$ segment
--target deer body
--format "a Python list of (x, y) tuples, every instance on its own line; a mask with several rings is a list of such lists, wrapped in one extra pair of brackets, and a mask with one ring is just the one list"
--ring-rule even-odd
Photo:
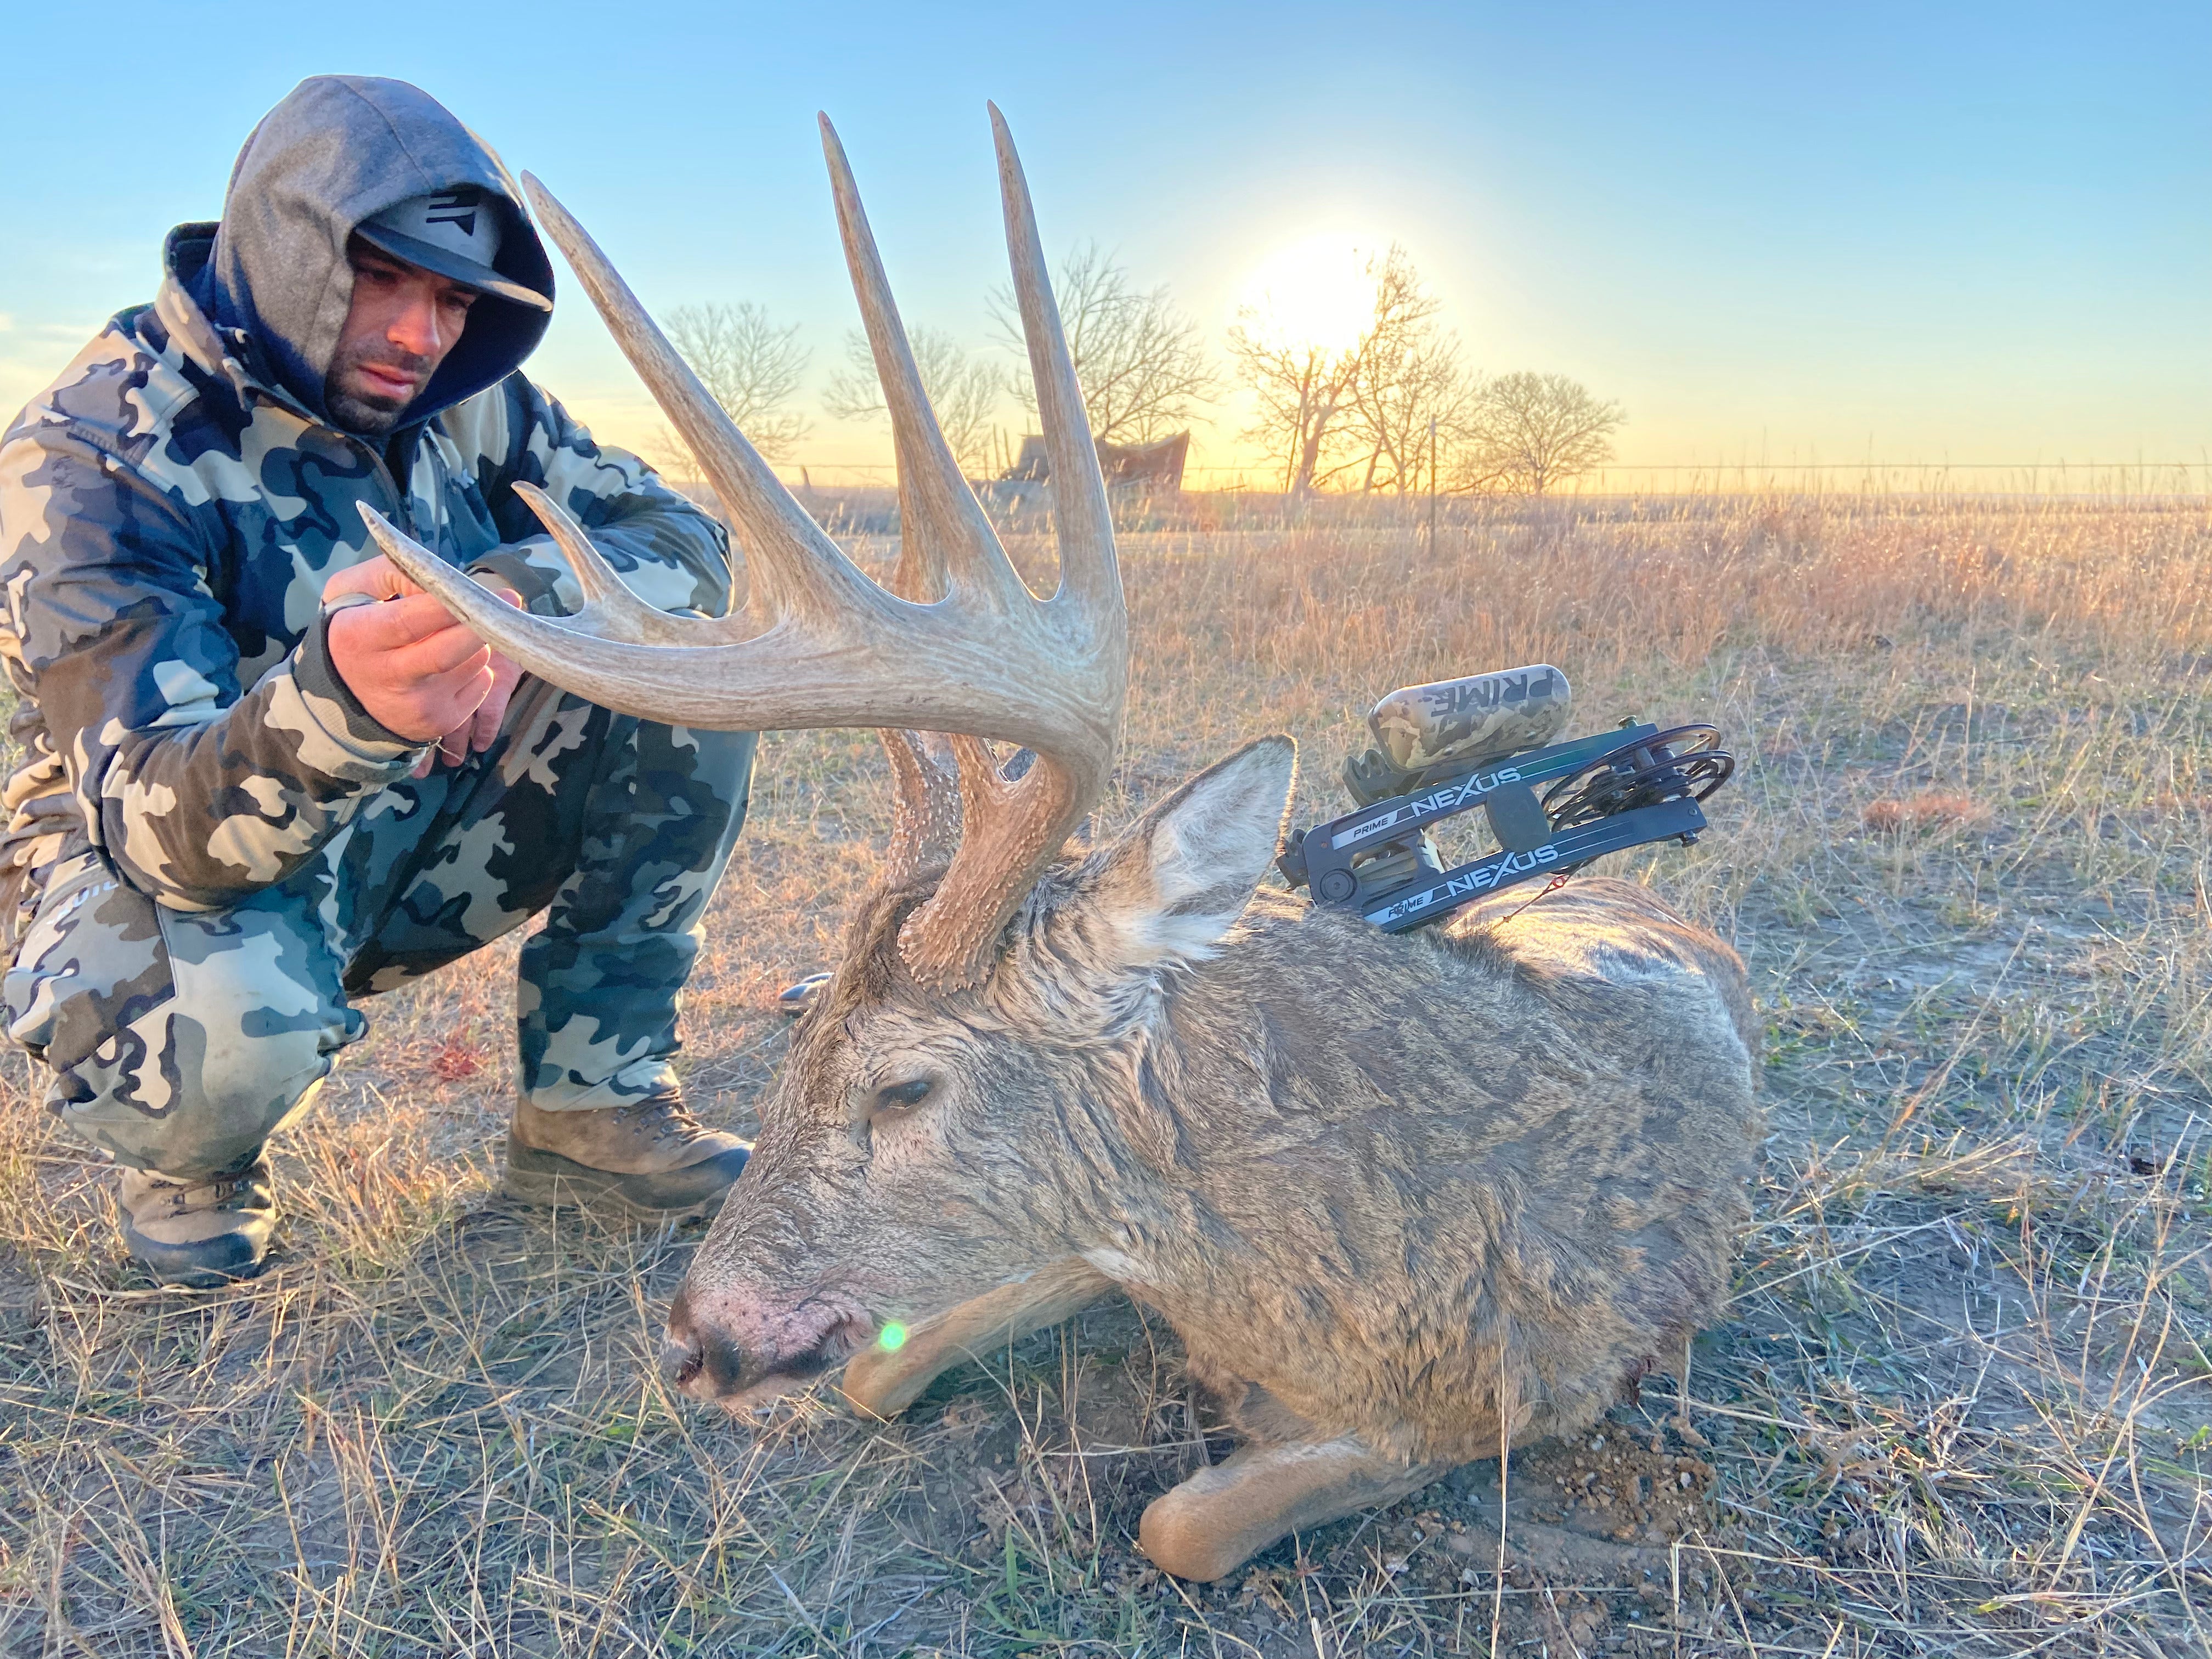
[[(984, 986), (945, 997), (912, 982), (895, 945), (912, 892), (880, 895), (854, 927), (846, 964), (805, 1025), (763, 1118), (757, 1155), (693, 1265), (671, 1318), (676, 1366), (693, 1391), (744, 1408), (847, 1362), (846, 1394), (878, 1413), (902, 1409), (942, 1368), (1119, 1288), (1161, 1312), (1183, 1338), (1192, 1374), (1251, 1448), (1156, 1504), (1142, 1541), (1164, 1567), (1214, 1578), (1285, 1532), (1396, 1496), (1501, 1446), (1585, 1426), (1712, 1314), (1725, 1291), (1756, 1134), (1750, 1006), (1740, 959), (1639, 886), (1589, 878), (1540, 900), (1502, 894), (1464, 911), (1449, 933), (1397, 937), (1256, 884), (1280, 810), (1232, 825), (1205, 797), (1245, 795), (1287, 744), (1259, 744), (1197, 781), (1106, 852), (1041, 879)], [(868, 1341), (890, 1320), (914, 1333), (890, 1354)], [(878, 1104), (924, 1076), (931, 1086), (913, 1103)], [(1159, 874), (1163, 842), (1185, 867)]]
[[(666, 1362), (678, 1388), (740, 1411), (842, 1368), (847, 1396), (878, 1414), (902, 1409), (943, 1369), (1121, 1288), (1164, 1313), (1246, 1445), (1152, 1504), (1139, 1541), (1163, 1568), (1214, 1578), (1285, 1533), (1393, 1498), (1503, 1444), (1582, 1426), (1712, 1313), (1724, 1288), (1755, 1129), (1750, 1007), (1739, 958), (1638, 887), (1591, 879), (1529, 903), (1514, 894), (1473, 906), (1447, 933), (1399, 938), (1259, 886), (1274, 854), (1296, 770), (1291, 743), (1263, 738), (1185, 784), (1108, 846), (1077, 860), (1060, 851), (1112, 773), (1127, 687), (1127, 623), (1109, 514), (1019, 161), (994, 110), (1010, 258), (1054, 483), (1060, 586), (1041, 599), (1012, 568), (933, 421), (841, 145), (823, 123), (839, 224), (899, 453), (902, 551), (889, 588), (872, 581), (811, 521), (689, 370), (583, 229), (527, 176), (526, 192), (613, 333), (720, 494), (749, 566), (746, 608), (724, 619), (664, 616), (633, 595), (557, 501), (523, 490), (570, 561), (587, 603), (562, 618), (514, 610), (365, 507), (383, 550), (473, 630), (533, 673), (617, 710), (671, 724), (739, 729), (866, 725), (884, 730), (896, 800), (884, 881), (853, 923), (842, 965), (801, 1024), (749, 1164), (671, 1306)], [(1034, 751), (1019, 777), (1001, 770), (991, 741)]]

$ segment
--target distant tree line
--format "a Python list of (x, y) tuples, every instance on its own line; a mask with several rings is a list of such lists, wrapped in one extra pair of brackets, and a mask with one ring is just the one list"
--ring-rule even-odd
[[(1285, 334), (1268, 315), (1248, 307), (1226, 333), (1221, 362), (1164, 286), (1140, 289), (1125, 267), (1093, 243), (1072, 252), (1054, 276), (1064, 329), (1095, 438), (1115, 443), (1145, 443), (1188, 428), (1198, 413), (1236, 390), (1252, 394), (1255, 417), (1242, 436), (1272, 458), (1287, 493), (1544, 493), (1608, 461), (1624, 411), (1565, 375), (1527, 371), (1486, 375), (1465, 365), (1462, 345), (1407, 251), (1395, 244), (1366, 265), (1370, 313), (1351, 343), (1329, 347)], [(670, 339), (765, 458), (787, 459), (811, 430), (798, 410), (810, 356), (794, 325), (775, 325), (763, 307), (746, 302), (680, 307), (669, 316)], [(927, 325), (908, 333), (918, 371), (952, 453), (971, 477), (1000, 471), (1007, 451), (997, 414), (1011, 395), (1034, 422), (1036, 402), (1012, 293), (992, 296), (993, 340), (1023, 362), (1018, 370)], [(885, 413), (875, 364), (865, 336), (853, 332), (820, 397), (823, 408), (838, 421), (878, 420)]]

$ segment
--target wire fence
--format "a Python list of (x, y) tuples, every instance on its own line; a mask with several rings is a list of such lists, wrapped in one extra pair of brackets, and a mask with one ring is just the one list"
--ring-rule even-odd
[[(1949, 497), (1969, 495), (2012, 497), (2179, 501), (2212, 497), (2212, 455), (2197, 460), (2051, 461), (1876, 461), (1771, 464), (1756, 461), (1604, 465), (1565, 481), (1547, 493), (1560, 497), (1607, 498), (1683, 495), (1882, 495)], [(896, 471), (890, 463), (825, 460), (782, 465), (778, 472), (794, 488), (823, 494), (896, 489)], [(1182, 493), (1287, 500), (1279, 468), (1225, 466), (1188, 466)], [(1426, 493), (1324, 490), (1316, 501), (1426, 501)]]

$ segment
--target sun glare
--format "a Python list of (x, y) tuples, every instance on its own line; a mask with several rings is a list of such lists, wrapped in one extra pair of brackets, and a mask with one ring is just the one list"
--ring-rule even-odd
[(1276, 250), (1257, 267), (1245, 283), (1240, 301), (1255, 313), (1266, 335), (1282, 343), (1340, 349), (1352, 344), (1370, 319), (1375, 287), (1366, 268), (1376, 251), (1354, 237), (1334, 233), (1313, 234)]

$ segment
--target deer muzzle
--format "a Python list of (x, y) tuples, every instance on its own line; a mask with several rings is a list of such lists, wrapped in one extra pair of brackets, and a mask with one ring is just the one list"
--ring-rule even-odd
[(748, 1411), (805, 1386), (848, 1357), (854, 1319), (847, 1310), (815, 1304), (802, 1304), (777, 1317), (746, 1321), (760, 1328), (748, 1342), (696, 1308), (688, 1285), (679, 1289), (672, 1304), (660, 1358), (662, 1377), (674, 1391), (735, 1413)]

